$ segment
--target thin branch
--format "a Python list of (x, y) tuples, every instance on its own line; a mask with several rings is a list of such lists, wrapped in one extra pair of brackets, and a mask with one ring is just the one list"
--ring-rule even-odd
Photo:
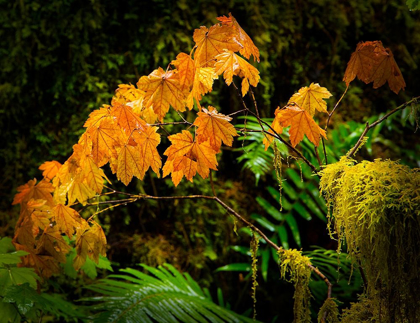
[(191, 125), (193, 124), (187, 121), (180, 121), (178, 122), (174, 122), (158, 123), (150, 124), (150, 126), (157, 126), (170, 125), (187, 124)]
[(361, 144), (363, 140), (363, 139), (369, 130), (379, 124), (385, 120), (390, 116), (395, 113), (405, 108), (412, 103), (415, 102), (420, 99), (420, 96), (418, 96), (408, 101), (387, 113), (381, 118), (369, 125), (369, 122), (366, 123), (366, 126), (363, 132), (359, 138), (356, 144), (347, 155), (347, 157), (352, 157), (358, 149)]
[(323, 147), (323, 151), (325, 160), (325, 165), (328, 165), (328, 159), (327, 155), (326, 150), (325, 142), (323, 137), (321, 137)]
[(330, 120), (338, 106), (341, 101), (347, 92), (349, 86), (347, 86), (344, 92), (340, 98), (337, 102), (333, 109), (329, 115), (326, 123), (325, 130), (327, 130)]
[[(273, 242), (257, 227), (253, 224), (247, 220), (224, 202), (216, 196), (197, 195), (183, 196), (161, 196), (141, 195), (137, 195), (126, 193), (120, 192), (113, 190), (117, 193), (122, 193), (131, 196), (131, 198), (127, 199), (112, 201), (104, 201), (93, 203), (88, 204), (91, 205), (95, 205), (109, 203), (118, 203), (123, 204), (135, 202), (139, 200), (171, 200), (194, 199), (200, 199), (213, 200), (221, 206), (240, 221), (245, 224), (260, 235), (260, 237), (266, 241), (268, 245), (269, 245), (277, 251), (283, 250)], [(326, 276), (321, 273), (317, 268), (309, 264), (308, 267), (315, 273), (327, 284), (328, 288), (328, 297), (331, 297), (331, 293), (332, 285), (329, 281)], [(103, 212), (104, 210), (100, 211)]]
[(246, 111), (246, 109), (241, 109), (243, 110), (239, 110), (228, 115), (226, 115), (230, 117), (236, 114), (238, 114), (242, 112)]

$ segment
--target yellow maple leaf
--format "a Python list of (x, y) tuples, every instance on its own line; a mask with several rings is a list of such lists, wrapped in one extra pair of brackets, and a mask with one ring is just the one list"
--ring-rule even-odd
[(193, 124), (197, 126), (197, 138), (200, 143), (208, 140), (212, 148), (219, 153), (222, 142), (228, 146), (232, 146), (234, 136), (238, 136), (234, 126), (229, 122), (233, 119), (229, 117), (220, 113), (213, 107), (209, 105), (208, 110), (203, 107), (202, 112), (197, 112), (198, 116)]
[(234, 38), (236, 30), (230, 26), (217, 24), (209, 28), (202, 26), (194, 31), (193, 38), (196, 44), (196, 49), (194, 55), (194, 60), (197, 67), (213, 67), (215, 63), (215, 57), (223, 52), (224, 49), (230, 50), (236, 52), (242, 47)]
[(71, 208), (67, 206), (61, 204), (57, 204), (53, 210), (53, 217), (57, 227), (60, 231), (65, 234), (71, 239), (76, 229), (81, 227), (82, 221), (85, 221), (79, 214), (78, 212)]
[(212, 91), (213, 84), (214, 80), (218, 78), (213, 67), (206, 67), (202, 68), (200, 67), (196, 69), (196, 70), (192, 89), (187, 98), (187, 107), (191, 110), (194, 105), (194, 98), (196, 102), (200, 110), (201, 110), (200, 102), (203, 95)]
[(210, 145), (208, 141), (200, 143), (198, 141), (194, 141), (190, 131), (183, 130), (182, 132), (168, 137), (172, 144), (164, 153), (168, 158), (163, 168), (163, 178), (171, 173), (173, 181), (176, 187), (184, 175), (185, 177), (192, 182), (195, 175), (199, 173), (202, 178), (207, 178), (209, 175), (210, 169), (217, 170), (216, 152)]
[(136, 101), (143, 100), (145, 93), (145, 92), (135, 87), (134, 85), (130, 84), (119, 84), (118, 87), (119, 88), (115, 91), (115, 95), (112, 99), (112, 104), (113, 106), (115, 102), (117, 102), (121, 104), (127, 104), (127, 103)]
[(145, 108), (152, 107), (154, 111), (158, 116), (162, 122), (164, 117), (169, 110), (170, 105), (177, 111), (185, 111), (185, 100), (188, 93), (188, 89), (181, 87), (179, 76), (177, 72), (171, 70), (166, 72), (160, 67), (147, 76), (143, 76), (138, 80), (137, 87), (145, 92), (144, 103)]
[(258, 48), (255, 45), (252, 40), (248, 35), (241, 27), (235, 18), (229, 12), (229, 17), (223, 16), (216, 18), (224, 25), (230, 26), (235, 28), (235, 35), (234, 37), (238, 43), (239, 43), (243, 46), (239, 50), (240, 54), (249, 59), (252, 54), (255, 60), (260, 61), (259, 56), (260, 56)]
[(316, 146), (319, 146), (320, 136), (322, 136), (327, 139), (325, 131), (319, 127), (310, 114), (306, 110), (302, 109), (297, 106), (287, 106), (279, 111), (276, 115), (275, 120), (283, 127), (291, 126), (289, 132), (291, 143), (294, 148), (299, 142), (303, 140), (305, 134), (311, 142)]
[(250, 64), (245, 60), (231, 51), (225, 50), (220, 54), (216, 56), (217, 61), (215, 65), (215, 72), (219, 75), (223, 74), (223, 76), (227, 85), (231, 84), (233, 80), (233, 76), (236, 75), (243, 78), (241, 86), (242, 96), (245, 96), (249, 89), (250, 84), (255, 87), (258, 85), (260, 79), (259, 72), (255, 67)]
[(327, 99), (333, 95), (324, 87), (322, 87), (317, 83), (311, 83), (309, 87), (303, 87), (289, 99), (288, 104), (296, 103), (300, 107), (308, 112), (312, 116), (314, 115), (316, 110), (320, 112), (328, 113), (327, 111), (327, 107), (326, 103), (323, 99)]

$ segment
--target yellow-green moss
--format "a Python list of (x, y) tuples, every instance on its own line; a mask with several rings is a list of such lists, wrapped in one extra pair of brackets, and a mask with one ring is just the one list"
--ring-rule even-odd
[(276, 177), (278, 182), (279, 190), (279, 198), (280, 210), (281, 212), (283, 208), (282, 199), (282, 158), (279, 150), (275, 141), (274, 140), (273, 148), (274, 152), (273, 163), (275, 169)]
[(256, 308), (256, 301), (257, 303), (256, 295), (256, 291), (258, 284), (257, 280), (258, 266), (258, 260), (257, 256), (259, 244), (259, 239), (256, 233), (253, 230), (253, 234), (250, 245), (250, 249), (252, 261), (252, 288), (253, 310), (253, 318), (255, 321), (257, 315)]
[(354, 262), (362, 265), (367, 279), (366, 304), (375, 307), (373, 313), (380, 313), (381, 322), (420, 322), (420, 174), (419, 169), (412, 169), (397, 162), (386, 160), (365, 161), (358, 163), (344, 156), (339, 162), (329, 165), (322, 171), (320, 186), (329, 206), (333, 207), (332, 214), (329, 214), (329, 229), (339, 240), (339, 250), (345, 243), (348, 252)]
[(331, 298), (327, 298), (321, 308), (318, 314), (318, 321), (319, 323), (323, 322), (328, 323), (339, 323), (339, 312), (337, 304), (335, 299)]
[(301, 251), (294, 249), (287, 250), (280, 248), (278, 252), (281, 277), (293, 283), (295, 288), (294, 299), (294, 322), (297, 323), (311, 322), (310, 313), (310, 300), (312, 296), (308, 287), (310, 279), (311, 271), (308, 265), (311, 264), (310, 260), (307, 256), (303, 256)]

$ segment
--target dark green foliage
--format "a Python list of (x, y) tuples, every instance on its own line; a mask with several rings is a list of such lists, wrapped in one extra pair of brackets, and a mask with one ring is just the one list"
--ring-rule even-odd
[(145, 265), (141, 266), (155, 276), (147, 275), (137, 270), (129, 268), (120, 271), (126, 274), (111, 275), (108, 279), (104, 279), (95, 284), (88, 286), (87, 288), (103, 295), (84, 299), (96, 303), (90, 307), (96, 314), (93, 318), (95, 322), (187, 322), (225, 322), (251, 322), (253, 321), (215, 304), (204, 293), (197, 283), (187, 274), (182, 274), (169, 264), (165, 264), (157, 269)]

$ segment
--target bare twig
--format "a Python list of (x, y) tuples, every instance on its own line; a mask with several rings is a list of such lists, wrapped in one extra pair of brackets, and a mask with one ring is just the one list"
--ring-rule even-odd
[(363, 140), (363, 139), (369, 130), (379, 124), (385, 120), (390, 116), (395, 113), (405, 108), (412, 103), (415, 102), (420, 99), (420, 96), (418, 96), (409, 101), (408, 101), (403, 104), (392, 110), (376, 121), (369, 125), (369, 122), (366, 123), (366, 127), (365, 128), (354, 147), (353, 147), (347, 155), (347, 157), (352, 157), (358, 149), (361, 144)]
[(338, 106), (341, 101), (347, 92), (348, 88), (348, 86), (347, 86), (344, 92), (340, 98), (337, 102), (332, 111), (330, 112), (326, 123), (325, 130), (327, 130), (330, 120)]

